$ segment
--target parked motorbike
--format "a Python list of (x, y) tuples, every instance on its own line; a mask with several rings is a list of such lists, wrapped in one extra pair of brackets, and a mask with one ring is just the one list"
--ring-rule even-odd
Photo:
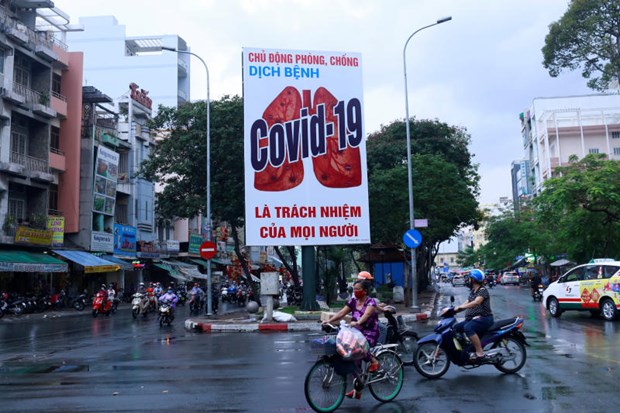
[(391, 306), (386, 306), (384, 310), (384, 314), (387, 320), (387, 331), (383, 345), (384, 344), (395, 344), (399, 345), (395, 349), (396, 353), (398, 354), (404, 365), (412, 365), (414, 352), (417, 345), (416, 343), (419, 338), (418, 334), (414, 331), (409, 329), (400, 315), (395, 317), (397, 311), (395, 307)]
[(8, 299), (6, 303), (7, 304), (5, 312), (18, 316), (24, 313), (26, 308), (26, 303), (22, 297), (14, 297)]
[(2, 318), (7, 311), (8, 307), (8, 305), (5, 300), (1, 297), (0, 298), (0, 318)]
[(50, 301), (52, 309), (60, 309), (65, 307), (66, 303), (65, 304), (66, 294), (63, 288), (59, 293), (51, 295), (50, 297)]
[(71, 307), (75, 308), (78, 311), (83, 311), (87, 305), (87, 299), (85, 294), (80, 294), (80, 295), (74, 298), (71, 303)]
[[(470, 355), (475, 349), (467, 337), (454, 331), (453, 327), (457, 322), (453, 305), (442, 312), (441, 319), (435, 327), (434, 332), (418, 340), (418, 346), (414, 354), (413, 365), (421, 375), (430, 379), (438, 379), (448, 371), (451, 363), (470, 369), (479, 367), (483, 365), (492, 365), (498, 370), (507, 374), (513, 374), (520, 370), (525, 364), (527, 342), (521, 330), (524, 320), (518, 316), (497, 321), (480, 337), (482, 346), (485, 351), (485, 357), (481, 359), (476, 358), (472, 359)], [(450, 300), (454, 302), (454, 296)]]
[(540, 284), (532, 290), (532, 295), (533, 301), (542, 301), (543, 294), (544, 288), (542, 284)]
[(166, 324), (170, 326), (174, 318), (171, 305), (166, 299), (160, 303), (159, 310), (159, 322), (161, 328)]
[(148, 295), (138, 292), (133, 295), (131, 304), (132, 308), (132, 316), (135, 320), (141, 313), (144, 318), (148, 315), (150, 301)]
[(112, 303), (109, 299), (104, 302), (104, 296), (102, 292), (97, 292), (94, 301), (93, 299), (92, 311), (92, 315), (96, 318), (100, 314), (105, 314), (107, 317), (111, 314)]

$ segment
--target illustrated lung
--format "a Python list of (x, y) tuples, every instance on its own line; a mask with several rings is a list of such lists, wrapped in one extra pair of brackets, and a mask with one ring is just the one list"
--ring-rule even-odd
[[(265, 169), (259, 172), (255, 172), (254, 181), (254, 186), (257, 190), (266, 191), (284, 191), (296, 187), (303, 181), (304, 175), (303, 162), (300, 160), (294, 163), (289, 163), (288, 154), (282, 166), (276, 168), (268, 164)], [(262, 117), (267, 123), (269, 127), (277, 123), (284, 123), (299, 117), (302, 104), (301, 96), (297, 89), (289, 85), (271, 102), (264, 112)], [(265, 141), (263, 145), (268, 144)]]
[(338, 147), (338, 134), (339, 132), (338, 117), (334, 115), (333, 108), (338, 102), (337, 98), (332, 95), (327, 89), (319, 86), (314, 95), (314, 99), (312, 105), (312, 113), (315, 114), (319, 104), (325, 104), (326, 122), (333, 123), (334, 127), (334, 134), (326, 139), (326, 153), (312, 159), (314, 173), (317, 179), (322, 185), (332, 188), (346, 188), (359, 186), (361, 183), (361, 159), (359, 147), (350, 147), (340, 150)]

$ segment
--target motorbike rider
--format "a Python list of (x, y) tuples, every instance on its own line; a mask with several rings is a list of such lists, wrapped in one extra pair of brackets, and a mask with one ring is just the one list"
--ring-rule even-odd
[(98, 293), (99, 295), (100, 293), (102, 297), (102, 301), (101, 308), (104, 309), (105, 309), (107, 305), (109, 293), (108, 294), (107, 286), (104, 284), (102, 284)]
[(190, 291), (190, 306), (196, 300), (198, 300), (198, 303), (202, 303), (203, 298), (205, 294), (200, 285), (198, 282), (195, 282), (194, 285)]
[(146, 287), (144, 282), (140, 282), (138, 288), (137, 293), (143, 294), (147, 294)]
[(163, 288), (162, 288), (160, 283), (158, 281), (155, 285), (154, 289), (154, 293), (156, 297), (157, 297), (161, 296), (163, 292)]
[(490, 296), (483, 283), (484, 279), (484, 273), (478, 269), (474, 269), (470, 271), (469, 278), (471, 283), (469, 296), (467, 302), (455, 307), (454, 311), (459, 312), (465, 310), (465, 320), (454, 325), (454, 330), (461, 333), (465, 333), (475, 348), (475, 353), (470, 354), (472, 359), (479, 359), (484, 358), (485, 354), (483, 350), (479, 336), (491, 327), (494, 321), (490, 303)]
[(173, 287), (169, 287), (166, 293), (160, 296), (159, 298), (159, 302), (168, 302), (170, 305), (170, 309), (171, 317), (174, 317), (174, 311), (176, 304), (179, 300), (178, 296), (174, 293)]
[[(362, 333), (371, 347), (375, 346), (380, 335), (377, 306), (376, 300), (369, 295), (371, 286), (371, 281), (367, 279), (358, 279), (354, 284), (354, 297), (337, 313), (324, 322), (324, 324), (331, 324), (343, 318), (351, 312), (351, 327), (357, 327)], [(380, 367), (378, 360), (369, 353), (366, 358), (372, 363), (367, 370), (372, 373), (379, 371)], [(346, 393), (346, 397), (359, 399), (361, 396), (361, 392), (355, 389)]]
[(539, 274), (538, 273), (534, 273), (530, 280), (530, 287), (532, 296), (534, 295), (537, 290), (539, 285), (542, 284), (542, 280)]

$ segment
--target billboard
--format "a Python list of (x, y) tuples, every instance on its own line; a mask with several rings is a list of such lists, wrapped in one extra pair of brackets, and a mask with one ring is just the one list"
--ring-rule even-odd
[(330, 245), (370, 243), (368, 195), (362, 89), (362, 63), (360, 54), (352, 53), (243, 48), (245, 206), (246, 245), (255, 246), (288, 245)]

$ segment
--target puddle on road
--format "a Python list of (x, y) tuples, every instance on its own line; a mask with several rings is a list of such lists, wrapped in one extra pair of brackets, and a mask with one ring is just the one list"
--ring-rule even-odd
[(569, 396), (573, 394), (572, 388), (565, 386), (558, 386), (556, 387), (544, 387), (540, 390), (542, 390), (542, 400), (556, 400), (558, 396)]
[(64, 373), (85, 372), (89, 371), (89, 365), (77, 365), (65, 364), (61, 365), (41, 364), (36, 365), (29, 365), (9, 366), (5, 365), (0, 367), (0, 373), (12, 375), (33, 374), (58, 373)]

